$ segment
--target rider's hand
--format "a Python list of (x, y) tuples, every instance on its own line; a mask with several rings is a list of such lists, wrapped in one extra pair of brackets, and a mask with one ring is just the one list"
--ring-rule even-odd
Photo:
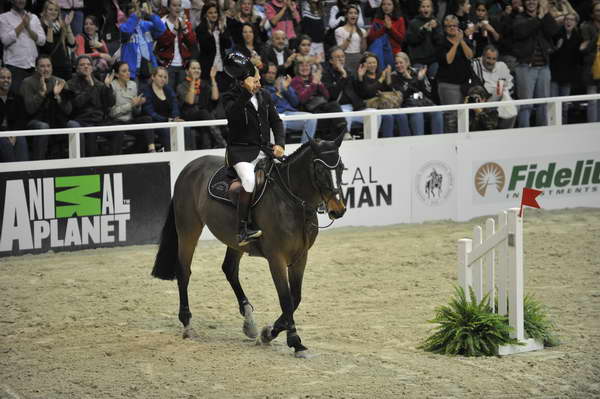
[(280, 158), (280, 157), (284, 156), (284, 148), (278, 145), (275, 145), (271, 148), (273, 148), (273, 153), (276, 158)]

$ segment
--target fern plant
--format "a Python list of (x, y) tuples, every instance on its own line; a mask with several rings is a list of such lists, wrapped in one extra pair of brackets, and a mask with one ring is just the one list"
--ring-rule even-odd
[(524, 328), (528, 337), (543, 341), (544, 345), (548, 347), (556, 346), (560, 344), (560, 340), (554, 333), (555, 325), (553, 321), (548, 318), (546, 308), (531, 295), (526, 295), (524, 299)]
[(435, 317), (428, 322), (440, 324), (435, 329), (433, 334), (427, 338), (419, 348), (435, 353), (442, 354), (472, 356), (490, 356), (497, 355), (499, 346), (507, 344), (518, 344), (517, 340), (510, 337), (511, 329), (508, 325), (507, 317), (493, 313), (488, 304), (488, 295), (478, 302), (472, 289), (469, 294), (470, 300), (468, 300), (462, 287), (455, 287), (455, 297), (451, 299), (449, 305), (436, 308)]

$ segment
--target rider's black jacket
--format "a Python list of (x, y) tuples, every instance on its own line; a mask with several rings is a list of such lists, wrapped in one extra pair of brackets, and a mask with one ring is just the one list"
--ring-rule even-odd
[(275, 144), (285, 147), (285, 134), (282, 123), (269, 93), (262, 89), (256, 94), (258, 105), (258, 112), (251, 102), (251, 94), (238, 84), (222, 96), (228, 122), (227, 149), (227, 164), (232, 166), (239, 162), (250, 162), (258, 156), (261, 147), (270, 147), (270, 130), (273, 130)]

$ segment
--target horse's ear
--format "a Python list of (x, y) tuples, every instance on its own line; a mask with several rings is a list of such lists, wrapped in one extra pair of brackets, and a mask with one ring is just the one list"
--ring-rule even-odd
[(346, 132), (342, 132), (334, 141), (337, 147), (340, 147), (342, 143), (345, 133)]

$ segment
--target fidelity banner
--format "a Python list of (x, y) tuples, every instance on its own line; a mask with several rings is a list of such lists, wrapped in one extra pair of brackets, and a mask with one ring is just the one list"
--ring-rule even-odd
[(153, 243), (158, 241), (170, 199), (170, 170), (168, 162), (106, 166), (0, 173), (0, 206), (2, 210), (0, 217), (0, 257), (30, 253), (41, 253), (50, 250), (56, 251)]

